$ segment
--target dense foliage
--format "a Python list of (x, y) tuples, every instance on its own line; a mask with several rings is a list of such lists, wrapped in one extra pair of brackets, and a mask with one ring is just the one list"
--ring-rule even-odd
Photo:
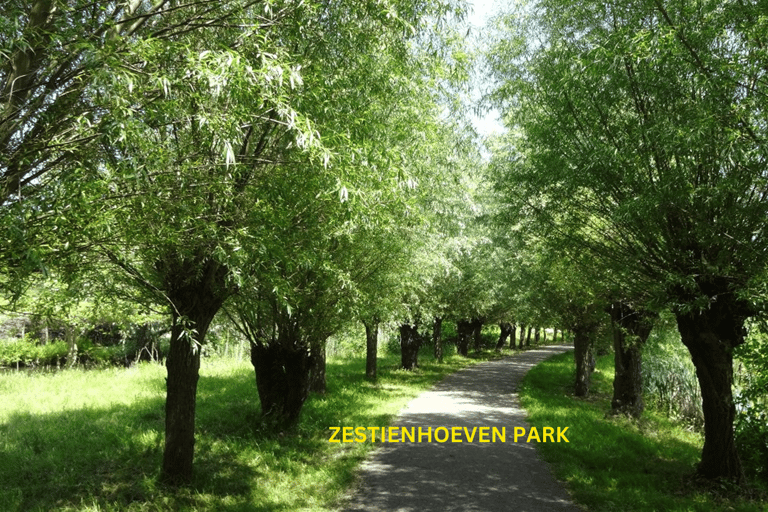
[[(376, 381), (379, 331), (394, 333), (403, 369), (415, 370), (422, 352), (443, 359), (443, 338), (450, 337), (463, 357), (484, 347), (483, 325), (499, 324), (498, 351), (519, 327), (520, 346), (547, 325), (572, 332), (575, 348), (574, 395), (588, 396), (596, 352), (608, 350), (610, 329), (615, 357), (613, 413), (641, 416), (644, 389), (653, 405), (706, 431), (699, 474), (743, 483), (744, 471), (765, 476), (766, 344), (756, 325), (764, 320), (768, 258), (768, 183), (765, 122), (768, 19), (760, 2), (655, 0), (613, 2), (541, 0), (516, 5), (495, 20), (485, 54), (490, 86), (484, 103), (499, 110), (508, 131), (481, 142), (471, 125), (468, 103), (475, 56), (468, 44), (463, 0), (304, 0), (148, 1), (10, 0), (0, 7), (0, 305), (23, 328), (7, 336), (0, 325), (0, 366), (57, 366), (107, 362), (129, 365), (143, 359), (163, 360), (168, 368), (162, 481), (175, 486), (193, 481), (196, 400), (201, 357), (237, 336), (238, 356), (250, 351), (262, 417), (281, 430), (295, 428), (310, 391), (325, 393), (327, 341), (352, 326), (366, 327), (367, 379)], [(647, 360), (642, 364), (642, 350), (653, 328)]]
[(733, 437), (732, 350), (744, 343), (745, 320), (760, 312), (768, 242), (764, 227), (768, 207), (765, 167), (765, 82), (766, 56), (761, 32), (766, 20), (758, 3), (663, 1), (576, 3), (542, 0), (500, 20), (500, 40), (487, 57), (497, 84), (491, 98), (504, 113), (510, 129), (499, 164), (507, 170), (498, 179), (512, 194), (511, 201), (535, 219), (538, 237), (544, 230), (554, 248), (601, 271), (619, 300), (640, 308), (671, 308), (697, 371), (702, 393), (706, 433), (699, 472), (707, 478), (727, 477), (741, 482), (743, 475)]

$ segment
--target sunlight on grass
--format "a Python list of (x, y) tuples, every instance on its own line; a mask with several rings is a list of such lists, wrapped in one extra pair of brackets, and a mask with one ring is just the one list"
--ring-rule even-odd
[(189, 510), (265, 511), (328, 510), (338, 504), (353, 481), (358, 464), (374, 446), (370, 443), (341, 444), (329, 443), (330, 426), (385, 426), (408, 401), (444, 376), (476, 360), (451, 356), (442, 364), (426, 361), (414, 372), (397, 370), (397, 357), (386, 356), (379, 359), (380, 376), (375, 384), (364, 379), (364, 359), (329, 360), (327, 369), (328, 395), (311, 397), (305, 405), (299, 425), (291, 432), (274, 432), (261, 422), (253, 368), (247, 361), (203, 360), (198, 388), (195, 481), (190, 489), (173, 491), (157, 484), (164, 438), (165, 367), (147, 364), (128, 369), (68, 370), (50, 373), (7, 372), (0, 377), (0, 509), (11, 511), (59, 510), (68, 511), (166, 511)]
[(74, 411), (85, 408), (110, 407), (116, 405), (129, 405), (135, 402), (164, 392), (164, 384), (165, 368), (157, 365), (143, 364), (129, 369), (112, 368), (84, 371), (61, 371), (45, 373), (25, 372), (7, 372), (0, 375), (0, 395), (3, 401), (0, 405), (0, 421), (7, 421), (8, 415), (24, 411), (31, 414), (46, 414), (56, 411)]
[(768, 503), (725, 498), (690, 489), (688, 484), (700, 456), (703, 440), (701, 434), (686, 430), (656, 411), (646, 411), (639, 421), (622, 418), (606, 419), (612, 395), (613, 355), (599, 358), (597, 370), (593, 375), (589, 399), (573, 398), (574, 367), (573, 356), (570, 352), (552, 358), (530, 371), (525, 378), (521, 388), (521, 401), (529, 414), (528, 421), (534, 426), (568, 426), (568, 444), (539, 443), (536, 448), (552, 466), (557, 477), (566, 483), (575, 501), (591, 511), (764, 511)]

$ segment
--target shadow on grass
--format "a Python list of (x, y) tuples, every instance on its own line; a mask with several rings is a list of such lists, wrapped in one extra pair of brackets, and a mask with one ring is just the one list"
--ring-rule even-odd
[(92, 496), (141, 500), (146, 492), (142, 483), (145, 478), (154, 478), (160, 459), (160, 425), (162, 414), (162, 401), (157, 398), (136, 403), (128, 409), (124, 407), (90, 408), (33, 415), (25, 413), (14, 414), (0, 426), (2, 437), (2, 454), (0, 458), (0, 502), (4, 502), (6, 510), (52, 510), (73, 504), (90, 501)]
[(646, 411), (642, 420), (632, 420), (620, 417), (606, 418), (612, 395), (612, 355), (598, 361), (598, 372), (593, 374), (590, 399), (577, 399), (572, 396), (574, 379), (572, 353), (554, 358), (531, 371), (525, 379), (521, 395), (523, 404), (529, 411), (529, 421), (537, 426), (567, 421), (570, 444), (555, 446), (541, 443), (537, 447), (545, 459), (551, 462), (558, 478), (567, 482), (575, 500), (589, 510), (604, 511), (700, 511), (721, 510), (754, 511), (766, 510), (765, 504), (741, 500), (713, 500), (711, 496), (689, 489), (689, 480), (701, 455), (701, 436), (687, 431), (655, 411)]
[[(164, 392), (161, 377), (151, 394), (124, 405), (110, 404), (108, 396), (98, 405), (65, 410), (65, 404), (49, 406), (49, 412), (38, 414), (12, 412), (0, 426), (0, 511), (75, 510), (219, 510), (228, 511), (289, 510), (325, 507), (329, 498), (342, 493), (354, 478), (355, 470), (369, 447), (328, 444), (330, 426), (347, 425), (386, 426), (397, 409), (391, 402), (407, 398), (463, 364), (454, 361), (439, 365), (428, 361), (416, 372), (395, 371), (395, 357), (380, 358), (380, 381), (372, 383), (364, 378), (364, 359), (328, 362), (328, 394), (312, 397), (306, 402), (298, 427), (288, 432), (275, 431), (262, 421), (253, 370), (247, 364), (218, 373), (202, 370), (198, 387), (194, 483), (188, 489), (172, 490), (157, 484), (164, 442)], [(100, 386), (88, 377), (81, 378), (84, 385)], [(125, 394), (132, 394), (136, 389), (126, 389)]]
[[(135, 402), (129, 407), (88, 408), (34, 415), (21, 413), (12, 415), (0, 428), (2, 439), (0, 462), (0, 503), (4, 511), (58, 510), (63, 508), (99, 505), (104, 508), (122, 508), (137, 502), (152, 502), (168, 492), (155, 484), (162, 460), (164, 400), (159, 397)], [(222, 497), (249, 496), (251, 482), (258, 478), (255, 469), (222, 452), (198, 450), (195, 488), (203, 481), (207, 491)], [(165, 501), (172, 509), (170, 501), (161, 499), (159, 505)], [(185, 498), (181, 495), (176, 497), (183, 502)]]

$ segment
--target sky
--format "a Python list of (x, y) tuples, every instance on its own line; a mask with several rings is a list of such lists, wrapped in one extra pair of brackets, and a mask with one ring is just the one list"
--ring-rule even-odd
[[(471, 26), (471, 30), (476, 33), (482, 31), (488, 20), (494, 15), (503, 10), (505, 6), (509, 4), (509, 0), (466, 0), (470, 8), (468, 19)], [(502, 131), (503, 127), (498, 120), (498, 111), (493, 111), (481, 117), (477, 117), (473, 116), (473, 123), (478, 132), (483, 136)], [(481, 93), (478, 90), (477, 95)]]
[(482, 27), (490, 15), (494, 14), (500, 10), (502, 5), (506, 3), (504, 0), (467, 0), (467, 2), (471, 7), (472, 10), (469, 15), (469, 19), (473, 26), (478, 27)]

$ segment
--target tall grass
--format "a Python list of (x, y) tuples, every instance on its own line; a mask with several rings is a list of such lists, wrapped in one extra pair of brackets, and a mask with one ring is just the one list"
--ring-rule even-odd
[(701, 392), (696, 373), (687, 348), (682, 343), (675, 326), (663, 321), (652, 332), (644, 349), (642, 366), (643, 378), (643, 392), (646, 403), (649, 407), (654, 408), (696, 430), (702, 431), (704, 425)]
[(127, 369), (68, 370), (52, 373), (0, 373), (0, 511), (168, 511), (191, 510), (232, 511), (328, 510), (338, 504), (353, 480), (356, 468), (373, 444), (329, 444), (329, 426), (384, 426), (407, 401), (449, 373), (474, 361), (456, 356), (447, 356), (443, 364), (434, 363), (426, 351), (422, 355), (420, 368), (412, 372), (397, 370), (399, 358), (390, 354), (380, 357), (379, 379), (375, 384), (364, 380), (365, 364), (363, 357), (330, 359), (327, 366), (328, 395), (312, 396), (306, 404), (296, 430), (275, 433), (261, 422), (253, 369), (249, 363), (231, 359), (204, 359), (198, 391), (195, 472), (194, 484), (186, 490), (172, 490), (156, 484), (162, 456), (164, 429), (165, 368), (150, 363)]

